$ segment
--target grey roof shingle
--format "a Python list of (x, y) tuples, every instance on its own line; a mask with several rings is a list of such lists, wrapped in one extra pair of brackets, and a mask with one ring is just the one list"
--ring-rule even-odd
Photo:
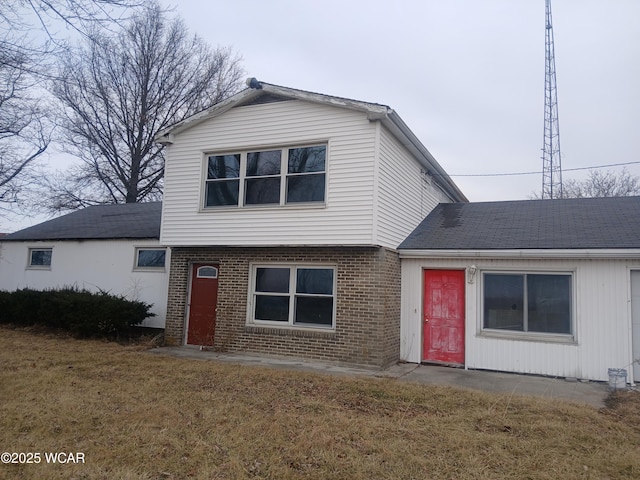
[(506, 201), (500, 202), (439, 204), (401, 244), (399, 249), (469, 250), (554, 249), (621, 249), (640, 248), (640, 197), (615, 197), (611, 198), (592, 198), (552, 200)]
[(91, 206), (19, 231), (3, 237), (1, 241), (68, 240), (113, 239), (136, 239), (149, 238), (158, 239), (160, 232), (162, 202), (106, 205)]

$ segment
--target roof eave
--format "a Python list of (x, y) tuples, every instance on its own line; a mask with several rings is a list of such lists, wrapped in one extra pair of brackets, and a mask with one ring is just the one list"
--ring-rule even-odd
[(265, 93), (308, 102), (333, 106), (358, 111), (372, 115), (386, 115), (390, 108), (386, 106), (311, 92), (260, 82), (254, 79), (249, 79), (246, 83), (253, 86), (243, 90), (223, 101), (159, 132), (154, 138), (156, 142), (166, 145), (173, 144), (175, 135), (204, 121), (218, 116), (237, 106), (247, 103)]
[(132, 236), (129, 235), (125, 236), (94, 237), (74, 237), (54, 238), (50, 237), (36, 238), (32, 237), (26, 238), (0, 238), (0, 242), (50, 242), (73, 241), (81, 242), (92, 241), (126, 241), (149, 240), (159, 240), (159, 235), (155, 236)]
[(155, 137), (155, 141), (166, 146), (175, 142), (175, 135), (204, 121), (220, 115), (235, 107), (244, 104), (265, 93), (292, 99), (342, 108), (365, 113), (370, 121), (381, 121), (420, 162), (427, 172), (434, 176), (434, 181), (443, 188), (452, 201), (459, 202), (469, 202), (466, 197), (420, 141), (395, 111), (388, 106), (290, 88), (258, 81), (253, 78), (247, 80), (248, 88), (209, 108), (159, 132)]
[(155, 141), (164, 145), (169, 145), (173, 143), (175, 135), (208, 119), (222, 114), (234, 107), (235, 105), (249, 101), (260, 95), (260, 90), (246, 89), (218, 103), (207, 109), (193, 115), (185, 119), (158, 132), (154, 138)]
[(553, 259), (627, 259), (631, 258), (635, 259), (640, 258), (640, 248), (625, 248), (615, 249), (611, 248), (603, 249), (517, 249), (495, 250), (480, 250), (462, 249), (458, 250), (448, 249), (401, 249), (399, 251), (400, 258), (442, 258), (497, 259), (505, 258), (514, 259), (534, 259), (538, 258)]
[(427, 172), (433, 176), (436, 183), (441, 186), (450, 197), (452, 201), (459, 202), (468, 202), (467, 198), (422, 143), (409, 128), (406, 124), (396, 112), (390, 109), (388, 114), (380, 120), (401, 142), (412, 154), (416, 156)]

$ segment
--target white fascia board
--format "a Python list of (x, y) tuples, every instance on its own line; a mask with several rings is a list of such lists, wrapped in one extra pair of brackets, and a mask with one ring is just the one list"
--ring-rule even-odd
[(216, 104), (209, 108), (193, 115), (157, 133), (153, 140), (159, 143), (173, 143), (173, 136), (210, 118), (221, 115), (235, 106), (240, 103), (249, 101), (260, 94), (260, 90), (249, 89), (245, 89), (221, 102)]
[(173, 144), (173, 136), (203, 121), (220, 115), (234, 107), (248, 102), (266, 92), (275, 95), (287, 98), (353, 110), (365, 113), (372, 117), (385, 117), (390, 110), (387, 106), (310, 92), (260, 82), (260, 88), (248, 88), (213, 106), (159, 132), (155, 137), (155, 142), (166, 144)]
[(399, 250), (400, 258), (493, 258), (500, 259), (505, 258), (516, 259), (520, 258), (527, 259), (535, 259), (539, 258), (556, 259), (640, 259), (640, 249), (543, 249), (501, 250), (408, 250)]
[(383, 105), (327, 95), (284, 87), (261, 82), (262, 87), (261, 91), (293, 99), (353, 110), (365, 113), (371, 116), (385, 116), (391, 109), (387, 106)]

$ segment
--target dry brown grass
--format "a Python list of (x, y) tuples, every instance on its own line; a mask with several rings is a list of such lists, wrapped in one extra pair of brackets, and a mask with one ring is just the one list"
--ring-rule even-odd
[(0, 328), (0, 452), (83, 452), (86, 463), (75, 465), (46, 464), (0, 465), (0, 478), (49, 479), (229, 479), (252, 478), (288, 479), (305, 478), (330, 479), (503, 479), (640, 478), (640, 394), (618, 394), (603, 411), (559, 401), (531, 399), (409, 384), (390, 379), (350, 379), (149, 355), (138, 348)]

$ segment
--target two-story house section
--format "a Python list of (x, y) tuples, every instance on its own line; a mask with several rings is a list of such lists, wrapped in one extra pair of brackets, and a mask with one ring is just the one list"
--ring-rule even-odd
[(387, 106), (318, 94), (270, 84), (249, 79), (248, 88), (213, 107), (159, 133), (156, 139), (167, 147), (161, 242), (172, 249), (165, 337), (167, 344), (206, 346), (225, 351), (240, 351), (271, 355), (284, 355), (382, 367), (398, 360), (400, 336), (400, 262), (396, 248), (439, 202), (465, 202), (466, 198), (398, 115)]

